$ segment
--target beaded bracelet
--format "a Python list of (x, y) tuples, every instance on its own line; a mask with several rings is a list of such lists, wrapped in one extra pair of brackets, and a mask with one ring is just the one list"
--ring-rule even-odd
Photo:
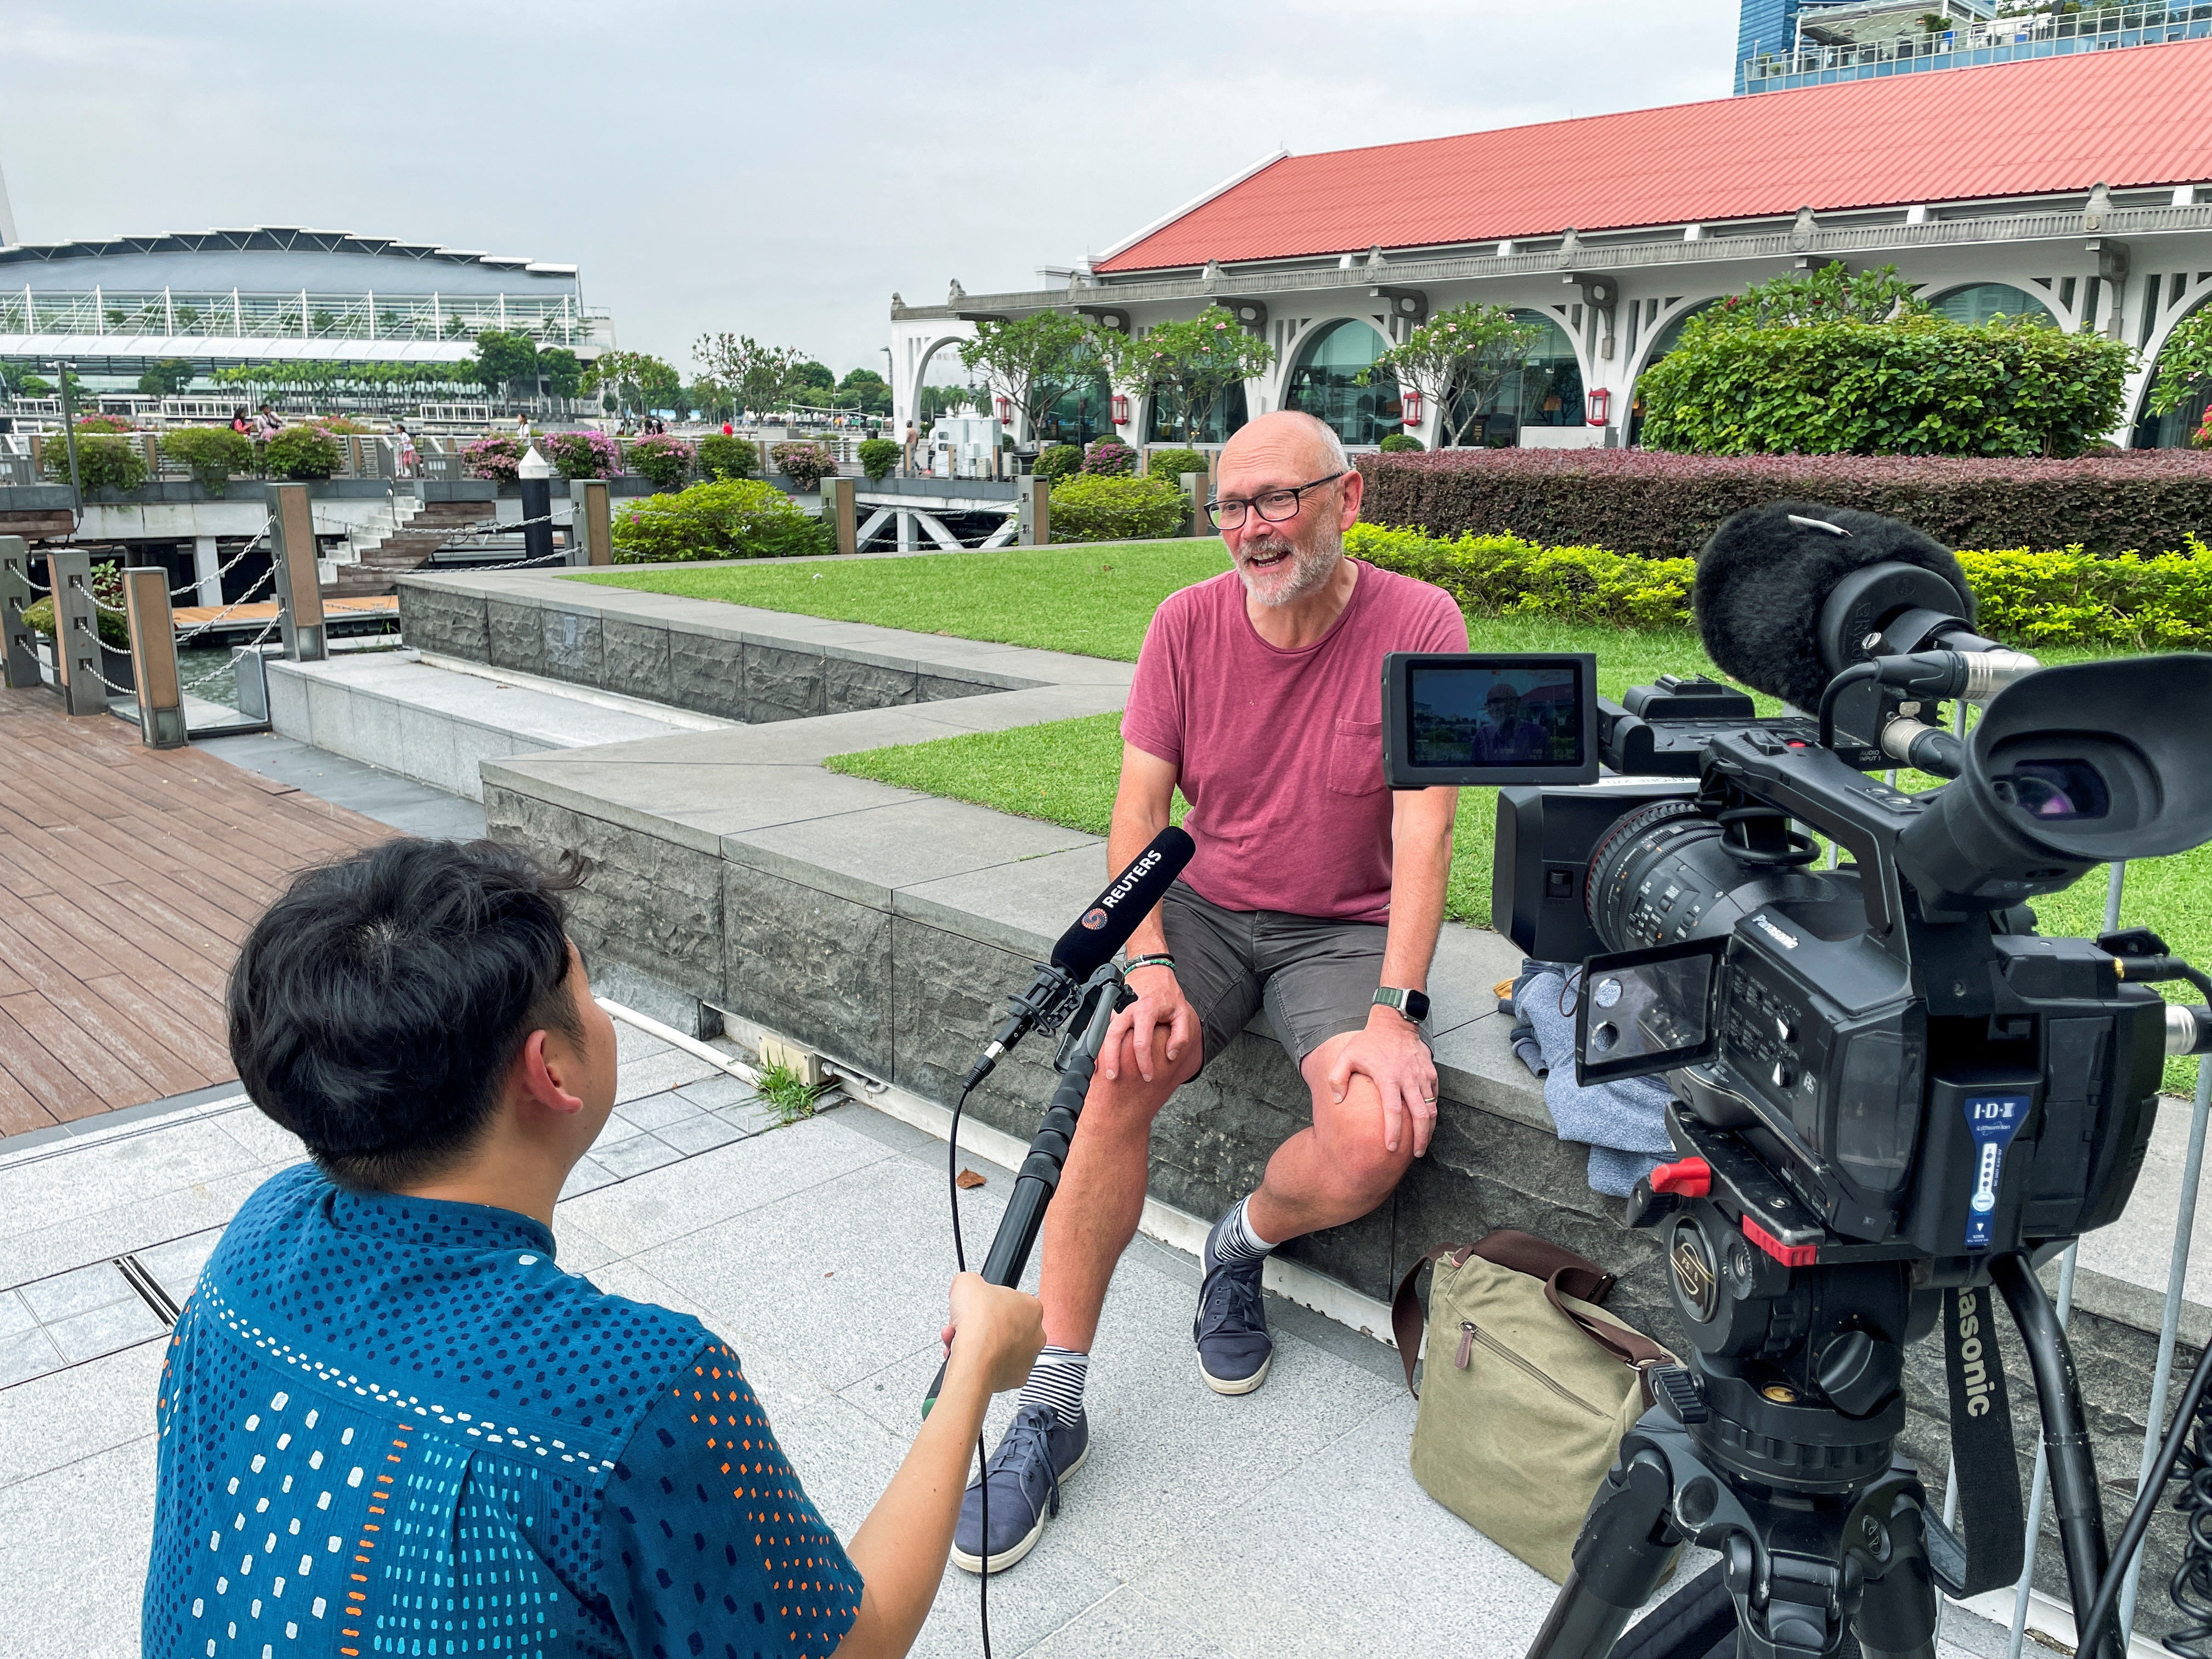
[(1175, 959), (1169, 954), (1152, 954), (1139, 957), (1130, 960), (1125, 964), (1124, 974), (1133, 971), (1141, 967), (1163, 966), (1172, 971), (1176, 967)]

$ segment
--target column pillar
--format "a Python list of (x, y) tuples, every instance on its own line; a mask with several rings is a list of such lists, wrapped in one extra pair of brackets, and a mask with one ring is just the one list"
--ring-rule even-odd
[(27, 541), (20, 536), (0, 536), (0, 647), (1, 684), (15, 689), (30, 689), (42, 684), (33, 631), (21, 615), (38, 598), (33, 588), (32, 562)]
[(1049, 543), (1049, 509), (1050, 480), (1030, 475), (1018, 480), (1018, 546), (1043, 546)]
[(143, 744), (162, 750), (183, 746), (188, 738), (166, 568), (141, 567), (124, 571), (125, 600)]
[(1188, 520), (1185, 532), (1187, 537), (1195, 538), (1211, 535), (1212, 529), (1205, 507), (1207, 473), (1185, 472), (1180, 475), (1181, 486), (1188, 503)]
[(294, 661), (319, 662), (327, 659), (327, 647), (308, 485), (301, 483), (274, 483), (265, 486), (271, 521), (270, 546), (275, 566), (274, 585), (285, 658)]
[(193, 540), (194, 574), (198, 586), (197, 599), (200, 605), (220, 608), (223, 603), (219, 573), (221, 566), (217, 538), (199, 536)]
[(97, 630), (97, 614), (90, 587), (90, 559), (83, 549), (66, 548), (47, 552), (48, 584), (54, 601), (56, 668), (67, 714), (76, 718), (107, 713), (106, 690), (100, 678), (101, 653)]
[(573, 565), (605, 566), (611, 563), (610, 488), (604, 479), (580, 478), (569, 482), (571, 506), (570, 526), (571, 544), (569, 563)]
[(833, 529), (836, 551), (842, 555), (857, 551), (856, 526), (856, 485), (853, 478), (826, 477), (820, 480), (821, 519)]

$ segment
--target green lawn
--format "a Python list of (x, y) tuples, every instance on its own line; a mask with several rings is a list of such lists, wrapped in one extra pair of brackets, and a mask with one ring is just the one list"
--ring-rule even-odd
[[(904, 629), (1133, 661), (1152, 613), (1170, 592), (1226, 568), (1226, 555), (1218, 539), (1192, 539), (884, 559), (718, 564), (693, 569), (598, 573), (576, 579)], [(831, 757), (830, 769), (1102, 834), (1106, 831), (1121, 750), (1115, 714)], [(1474, 649), (1595, 651), (1600, 692), (1612, 697), (1662, 672), (1715, 672), (1690, 630), (1622, 631), (1531, 619), (1474, 619), (1468, 628)], [(2200, 963), (2212, 963), (2212, 847), (2130, 867), (2124, 921), (2157, 928), (2180, 953)], [(1495, 792), (1468, 789), (1461, 796), (1448, 908), (1454, 919), (1487, 926)], [(2093, 934), (2101, 929), (2106, 879), (2101, 869), (2036, 906), (2045, 932)], [(2193, 1083), (2188, 1062), (2170, 1062), (2166, 1087), (2185, 1091)], [(2045, 660), (2071, 660), (2089, 653), (2052, 651)], [(1936, 781), (1907, 776), (1906, 787), (1929, 788)]]

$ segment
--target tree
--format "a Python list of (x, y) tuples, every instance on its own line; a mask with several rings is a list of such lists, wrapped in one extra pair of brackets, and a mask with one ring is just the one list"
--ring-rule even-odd
[[(652, 354), (611, 349), (599, 355), (584, 376), (581, 389), (587, 397), (605, 391), (614, 393), (617, 408), (637, 412), (649, 406), (672, 406), (672, 397), (681, 380), (673, 367)], [(647, 404), (648, 390), (660, 400), (658, 404)]]
[(695, 379), (688, 387), (690, 400), (698, 415), (703, 419), (717, 422), (734, 419), (738, 412), (737, 401), (733, 394), (719, 381), (708, 376), (702, 375)]
[(536, 396), (538, 355), (535, 343), (527, 334), (510, 331), (484, 330), (477, 336), (477, 377), (488, 391), (497, 392), (503, 385), (526, 396)]
[(539, 351), (538, 357), (538, 373), (544, 378), (549, 394), (565, 400), (578, 396), (583, 373), (581, 365), (572, 350), (560, 346)]
[(772, 411), (785, 401), (785, 390), (796, 367), (805, 359), (797, 349), (764, 346), (751, 338), (726, 333), (702, 336), (693, 347), (693, 357), (707, 374), (731, 390), (744, 407), (758, 415)]
[(2212, 384), (2212, 308), (2201, 306), (2172, 329), (2157, 359), (2157, 377), (2150, 392), (2148, 406), (2153, 412), (2162, 416), (2203, 395)]
[(1729, 297), (1697, 313), (1708, 330), (1728, 326), (1796, 326), (1842, 321), (1885, 323), (1929, 312), (1913, 282), (1899, 276), (1894, 264), (1853, 273), (1836, 263), (1801, 276), (1785, 276), (1747, 286), (1744, 294)]
[(882, 376), (869, 369), (857, 368), (846, 375), (836, 389), (836, 401), (869, 415), (888, 416), (892, 410), (892, 394), (890, 387)]
[(786, 392), (792, 399), (812, 404), (822, 404), (830, 401), (836, 384), (836, 377), (827, 366), (811, 359), (794, 367), (786, 382)]
[(1064, 395), (1109, 369), (1118, 337), (1109, 335), (1079, 316), (1044, 311), (1012, 322), (978, 322), (976, 337), (958, 348), (963, 367), (983, 376), (986, 392), (1003, 396), (1020, 411), (1025, 429), (1034, 437), (1046, 414)]
[(1444, 445), (1459, 445), (1466, 430), (1494, 400), (1504, 381), (1516, 371), (1541, 337), (1540, 326), (1519, 320), (1503, 307), (1468, 301), (1434, 316), (1401, 343), (1384, 352), (1358, 380), (1365, 385), (1372, 374), (1387, 373), (1395, 376), (1401, 387), (1415, 392), (1435, 406), (1441, 417)]
[(1212, 305), (1197, 317), (1158, 325), (1139, 338), (1112, 348), (1115, 378), (1127, 389), (1151, 395), (1179, 393), (1187, 441), (1194, 441), (1230, 386), (1257, 375), (1275, 362), (1275, 352), (1266, 343), (1243, 328), (1225, 308)]
[(137, 388), (141, 394), (158, 398), (177, 396), (196, 379), (196, 368), (189, 359), (172, 358), (161, 361), (149, 368), (138, 377)]
[(927, 385), (919, 389), (917, 417), (925, 423), (943, 415), (955, 414), (964, 406), (987, 407), (991, 395), (984, 387)]

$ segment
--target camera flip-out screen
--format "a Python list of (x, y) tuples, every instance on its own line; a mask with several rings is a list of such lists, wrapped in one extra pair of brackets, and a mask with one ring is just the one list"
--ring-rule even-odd
[(1382, 692), (1386, 776), (1391, 788), (1589, 783), (1597, 780), (1595, 659), (1592, 653), (1392, 653), (1385, 657)]

